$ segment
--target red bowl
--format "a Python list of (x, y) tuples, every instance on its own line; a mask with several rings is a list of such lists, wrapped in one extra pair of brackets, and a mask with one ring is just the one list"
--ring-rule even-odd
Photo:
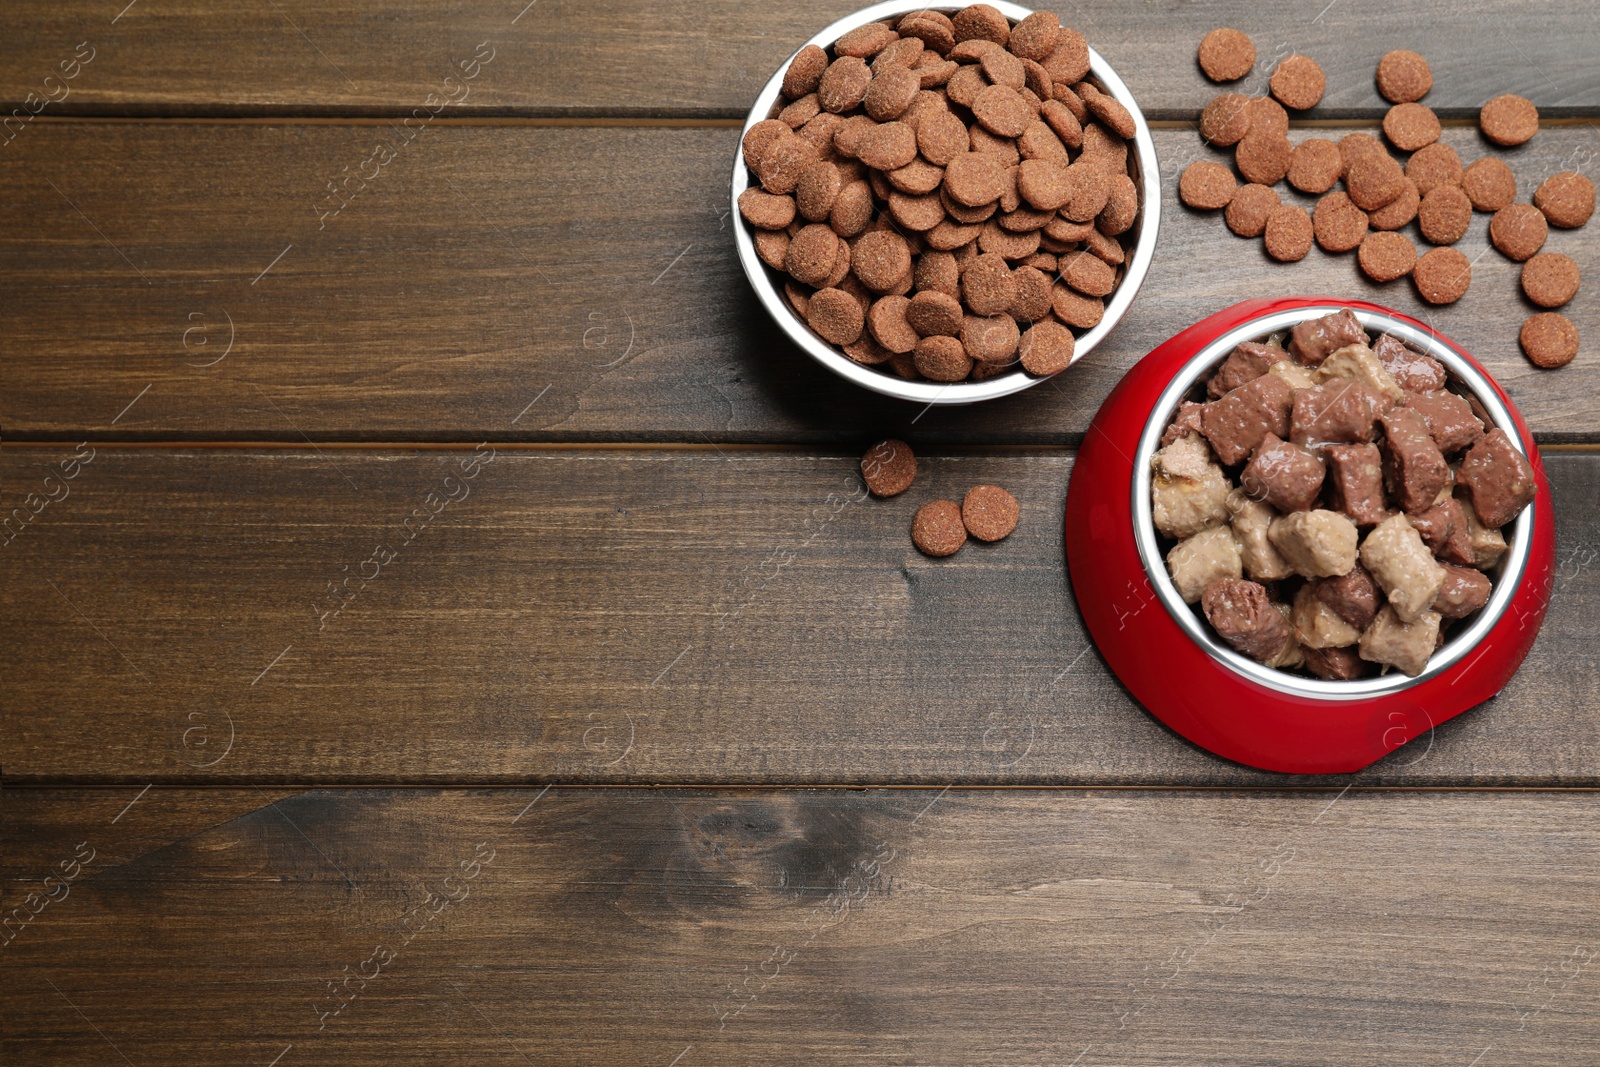
[[(1182, 736), (1215, 754), (1256, 768), (1291, 773), (1347, 773), (1361, 769), (1437, 725), (1496, 695), (1523, 663), (1546, 613), (1552, 581), (1555, 529), (1547, 479), (1533, 437), (1508, 397), (1475, 360), (1452, 341), (1411, 318), (1368, 302), (1319, 297), (1243, 301), (1198, 323), (1153, 350), (1120, 381), (1092, 421), (1074, 467), (1066, 505), (1065, 542), (1073, 590), (1089, 632), (1115, 674), (1145, 708)], [(1537, 498), (1505, 530), (1508, 549), (1496, 569), (1490, 602), (1435, 654), (1416, 678), (1395, 673), (1351, 681), (1324, 681), (1263, 667), (1225, 646), (1171, 585), (1148, 517), (1149, 459), (1178, 403), (1236, 344), (1342, 308), (1351, 308), (1370, 332), (1391, 331), (1441, 359), (1488, 416), (1528, 456), (1538, 484)]]

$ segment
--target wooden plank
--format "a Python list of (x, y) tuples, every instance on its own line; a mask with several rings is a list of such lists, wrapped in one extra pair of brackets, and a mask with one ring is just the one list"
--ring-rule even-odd
[[(1600, 863), (1600, 814), (1589, 795), (1422, 793), (655, 791), (346, 792), (299, 795), (80, 880), (0, 951), (7, 994), (6, 1063), (141, 1063), (378, 1064), (433, 1058), (479, 1063), (920, 1063), (1127, 1064), (1131, 1063), (1529, 1065), (1593, 1062), (1600, 1054), (1593, 914)], [(25, 836), (74, 793), (31, 794), (7, 818)]]
[[(0, 555), (7, 598), (0, 639), (8, 654), (0, 755), (8, 782), (421, 783), (495, 782), (1240, 784), (1284, 781), (1225, 763), (1177, 740), (1131, 702), (1090, 647), (1064, 577), (1061, 514), (1073, 456), (1067, 451), (924, 454), (914, 489), (888, 502), (862, 498), (856, 455), (738, 449), (501, 450), (463, 479), (475, 451), (160, 449), (104, 446)], [(1548, 456), (1561, 540), (1553, 611), (1527, 664), (1503, 695), (1361, 775), (1361, 782), (1600, 785), (1600, 730), (1592, 713), (1600, 644), (1600, 453), (1559, 451)], [(916, 507), (985, 481), (1009, 487), (1022, 502), (1022, 525), (1010, 539), (936, 562), (915, 552), (906, 533)], [(68, 451), (7, 447), (0, 456), (3, 485), (28, 486)]]
[[(1167, 191), (1159, 255), (1140, 299), (1111, 339), (1054, 382), (979, 408), (930, 410), (868, 394), (808, 360), (764, 318), (735, 259), (725, 189), (737, 135), (732, 129), (456, 128), (429, 129), (340, 214), (318, 222), (324, 182), (361, 163), (389, 127), (78, 124), (54, 124), (11, 146), (10, 194), (0, 207), (0, 280), (10, 295), (0, 416), (7, 438), (242, 440), (643, 440), (844, 443), (898, 429), (934, 442), (1055, 444), (1077, 439), (1109, 389), (1142, 354), (1183, 327), (1246, 296), (1328, 293), (1374, 299), (1429, 320), (1477, 354), (1508, 388), (1544, 440), (1600, 440), (1600, 364), (1586, 355), (1559, 372), (1536, 371), (1519, 354), (1515, 335), (1530, 309), (1517, 292), (1518, 267), (1487, 248), (1483, 215), (1460, 247), (1477, 260), (1474, 289), (1459, 305), (1429, 310), (1405, 281), (1380, 288), (1362, 280), (1352, 257), (1313, 253), (1293, 268), (1270, 262), (1256, 243), (1230, 236), (1217, 215), (1191, 213), (1173, 200), (1176, 174), (1205, 150), (1192, 130), (1159, 131)], [(1514, 154), (1526, 194), (1595, 138), (1588, 128), (1554, 128)], [(1593, 271), (1598, 227), (1554, 234), (1549, 243)], [(1600, 338), (1600, 303), (1583, 296), (1568, 309), (1585, 338)], [(1467, 159), (1479, 154), (1470, 130), (1448, 131)]]
[[(219, 19), (209, 9), (31, 0), (8, 6), (8, 33), (0, 48), (0, 98), (7, 113), (33, 92), (63, 113), (140, 115), (407, 114), (433, 94), (461, 97), (461, 89), (443, 80), (476, 55), (490, 56), (456, 109), (479, 115), (743, 116), (767, 78), (799, 45), (832, 21), (862, 6), (854, 0), (826, 0), (808, 5), (741, 4), (726, 0), (617, 5), (521, 0), (471, 0), (442, 7), (419, 0), (332, 7), (296, 0), (248, 6)], [(1259, 70), (1244, 85), (1261, 92), (1276, 60), (1296, 50), (1315, 57), (1327, 71), (1329, 90), (1320, 115), (1378, 114), (1385, 105), (1372, 86), (1376, 61), (1391, 47), (1419, 48), (1432, 62), (1436, 85), (1427, 102), (1449, 114), (1468, 114), (1498, 92), (1528, 95), (1548, 116), (1594, 111), (1600, 99), (1590, 60), (1600, 48), (1600, 30), (1589, 6), (1499, 0), (1478, 4), (1381, 5), (1349, 0), (1328, 4), (1269, 7), (1239, 3), (1176, 6), (1158, 3), (1052, 7), (1116, 67), (1152, 118), (1189, 117), (1216, 91), (1199, 73), (1194, 54), (1202, 35), (1218, 25), (1232, 25), (1254, 36)], [(69, 83), (43, 82), (86, 40), (95, 56)]]

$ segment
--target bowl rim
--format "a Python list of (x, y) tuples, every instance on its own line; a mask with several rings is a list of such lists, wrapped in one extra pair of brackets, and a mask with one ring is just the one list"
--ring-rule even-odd
[(1181, 629), (1215, 659), (1250, 680), (1276, 691), (1317, 700), (1363, 699), (1403, 691), (1439, 676), (1459, 663), (1482, 642), (1504, 615), (1525, 575), (1531, 549), (1536, 509), (1528, 505), (1513, 522), (1505, 554), (1495, 568), (1495, 584), (1488, 602), (1467, 627), (1431, 655), (1423, 672), (1415, 677), (1396, 672), (1354, 680), (1321, 680), (1266, 666), (1240, 654), (1220, 640), (1183, 599), (1172, 582), (1159, 549), (1150, 500), (1151, 460), (1173, 412), (1205, 373), (1222, 361), (1237, 345), (1349, 307), (1367, 332), (1390, 332), (1444, 363), (1453, 377), (1464, 385), (1496, 427), (1503, 429), (1515, 448), (1526, 456), (1529, 452), (1508, 403), (1502, 400), (1490, 377), (1446, 340), (1400, 317), (1331, 301), (1267, 313), (1233, 327), (1201, 347), (1172, 378), (1152, 408), (1136, 449), (1131, 490), (1134, 539), (1148, 578), (1156, 594)]
[[(749, 186), (749, 175), (741, 154), (744, 136), (755, 123), (769, 118), (780, 94), (783, 78), (800, 49), (813, 44), (826, 48), (852, 29), (884, 18), (920, 10), (959, 11), (963, 5), (931, 4), (917, 0), (888, 0), (861, 9), (830, 24), (808, 40), (778, 67), (761, 91), (745, 120), (734, 155), (731, 202), (736, 247), (743, 270), (764, 309), (791, 341), (817, 361), (855, 384), (881, 394), (930, 405), (961, 405), (1011, 395), (1055, 376), (1035, 377), (1020, 369), (980, 382), (937, 383), (905, 380), (856, 362), (813, 333), (785, 301), (771, 271), (756, 255), (753, 238), (738, 209), (738, 198)], [(1100, 323), (1076, 339), (1073, 358), (1067, 369), (1094, 349), (1120, 321), (1136, 297), (1152, 264), (1158, 237), (1161, 202), (1160, 172), (1150, 128), (1130, 91), (1111, 66), (1091, 47), (1089, 51), (1090, 74), (1130, 112), (1136, 127), (1132, 145), (1139, 173), (1133, 176), (1142, 196), (1133, 227), (1139, 234), (1123, 269), (1123, 278), (1108, 301)], [(987, 1), (1015, 24), (1035, 11), (1003, 0)]]

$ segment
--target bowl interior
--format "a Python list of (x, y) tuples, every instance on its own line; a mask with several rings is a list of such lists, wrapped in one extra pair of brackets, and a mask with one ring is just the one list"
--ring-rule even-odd
[[(762, 306), (792, 341), (825, 366), (857, 384), (880, 393), (927, 404), (958, 405), (1009, 395), (1043, 381), (1019, 369), (981, 382), (942, 383), (904, 380), (892, 374), (856, 363), (812, 331), (783, 297), (783, 276), (762, 262), (756, 254), (749, 228), (740, 217), (736, 203), (751, 181), (740, 151), (735, 154), (732, 184), (734, 231), (740, 261)], [(1144, 118), (1127, 87), (1108, 64), (1091, 48), (1089, 78), (1128, 109), (1137, 126), (1129, 155), (1129, 173), (1139, 193), (1139, 210), (1129, 233), (1135, 235), (1116, 289), (1107, 300), (1101, 323), (1076, 337), (1073, 363), (1089, 353), (1116, 325), (1136, 296), (1153, 259), (1159, 222), (1160, 200), (1159, 171), (1152, 138)], [(862, 9), (830, 25), (805, 43), (827, 48), (846, 33), (868, 23), (919, 10), (959, 11), (961, 5), (931, 5), (913, 0), (890, 0)], [(758, 122), (777, 115), (783, 79), (793, 56), (774, 73), (751, 109), (741, 135)], [(1002, 0), (989, 0), (993, 6), (1014, 23), (1033, 13), (1030, 9)]]
[[(1267, 667), (1242, 655), (1220, 640), (1195, 607), (1185, 603), (1169, 577), (1151, 514), (1151, 459), (1181, 400), (1189, 399), (1203, 378), (1241, 342), (1262, 339), (1305, 320), (1336, 312), (1345, 305), (1330, 304), (1276, 312), (1245, 323), (1212, 340), (1186, 363), (1159, 398), (1141, 436), (1134, 466), (1132, 509), (1135, 539), (1151, 586), (1180, 627), (1215, 658), (1254, 681), (1283, 693), (1333, 700), (1364, 698), (1401, 691), (1436, 676), (1459, 662), (1478, 645), (1504, 613), (1525, 571), (1536, 508), (1529, 505), (1503, 530), (1508, 549), (1489, 574), (1494, 584), (1489, 602), (1431, 656), (1423, 673), (1415, 678), (1396, 672), (1354, 680), (1323, 680)], [(1391, 333), (1444, 363), (1451, 376), (1450, 387), (1474, 402), (1480, 416), (1489, 424), (1504, 429), (1516, 448), (1527, 451), (1511, 413), (1482, 372), (1444, 343), (1400, 318), (1356, 308), (1352, 309), (1368, 334)]]

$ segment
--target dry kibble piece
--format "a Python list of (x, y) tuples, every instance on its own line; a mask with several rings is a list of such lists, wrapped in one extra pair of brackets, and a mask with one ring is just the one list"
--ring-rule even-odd
[(1394, 50), (1385, 54), (1379, 61), (1376, 73), (1377, 88), (1384, 98), (1392, 103), (1405, 103), (1419, 101), (1432, 87), (1431, 71), (1425, 58), (1416, 52), (1407, 50)]
[(1104, 210), (1111, 193), (1111, 171), (1105, 167), (1081, 158), (1066, 169), (1066, 177), (1072, 188), (1071, 197), (1060, 210), (1061, 215), (1070, 222), (1090, 223)]
[(812, 93), (792, 102), (783, 108), (780, 112), (778, 118), (792, 128), (797, 129), (804, 125), (817, 115), (821, 110), (816, 95)]
[(873, 303), (866, 316), (866, 324), (874, 339), (888, 351), (898, 354), (911, 353), (919, 339), (919, 334), (907, 323), (906, 312), (910, 302), (904, 295), (886, 295)]
[(1310, 138), (1296, 146), (1292, 151), (1287, 177), (1290, 184), (1300, 191), (1311, 194), (1327, 193), (1340, 179), (1343, 172), (1343, 162), (1338, 146), (1334, 142), (1320, 138)]
[(811, 328), (829, 342), (841, 346), (856, 341), (860, 336), (865, 322), (860, 304), (855, 297), (837, 288), (824, 288), (813, 294), (810, 300), (807, 315), (807, 321)]
[(1579, 334), (1574, 324), (1565, 316), (1556, 312), (1543, 312), (1529, 317), (1520, 329), (1519, 342), (1527, 358), (1538, 367), (1549, 369), (1563, 366), (1576, 356), (1579, 345)]
[(1030, 373), (1039, 376), (1051, 375), (1067, 368), (1073, 360), (1075, 340), (1071, 331), (1062, 324), (1047, 320), (1034, 323), (1021, 338), (1020, 351), (1022, 367)]
[(1214, 210), (1226, 207), (1232, 199), (1237, 188), (1237, 183), (1231, 171), (1221, 164), (1212, 161), (1203, 160), (1190, 163), (1181, 174), (1179, 185), (1179, 197), (1187, 206), (1201, 210)]
[(944, 219), (945, 213), (938, 195), (928, 194), (918, 196), (910, 195), (895, 191), (889, 196), (889, 212), (896, 222), (906, 229), (916, 232), (923, 232), (931, 229)]
[(871, 22), (847, 32), (836, 41), (833, 47), (836, 54), (842, 56), (869, 58), (875, 55), (897, 39), (898, 35), (894, 30), (880, 22)]
[(1285, 178), (1288, 172), (1293, 149), (1286, 135), (1270, 131), (1253, 129), (1235, 147), (1235, 162), (1240, 172), (1248, 182), (1272, 186)]
[(874, 57), (870, 66), (875, 77), (893, 65), (913, 70), (921, 60), (925, 49), (925, 44), (920, 39), (912, 37), (898, 37)]
[(963, 381), (969, 374), (974, 364), (964, 348), (961, 341), (954, 337), (938, 335), (921, 338), (912, 353), (915, 366), (919, 373), (930, 380), (949, 383)]
[(1489, 238), (1494, 247), (1513, 261), (1522, 262), (1536, 254), (1546, 241), (1548, 228), (1544, 215), (1530, 204), (1513, 203), (1495, 213), (1489, 225)]
[(1081, 329), (1092, 329), (1100, 323), (1104, 313), (1104, 305), (1101, 299), (1081, 294), (1058, 282), (1052, 289), (1051, 299), (1053, 312), (1064, 324)]
[(887, 173), (888, 182), (898, 191), (915, 195), (925, 195), (936, 192), (943, 180), (943, 169), (928, 162), (921, 158), (915, 158), (910, 164)]
[(1324, 72), (1316, 62), (1305, 55), (1293, 54), (1281, 60), (1271, 76), (1269, 84), (1272, 95), (1288, 109), (1305, 110), (1313, 107), (1321, 100), (1326, 84)]
[(1198, 62), (1207, 77), (1216, 82), (1235, 81), (1250, 73), (1256, 62), (1256, 50), (1249, 36), (1240, 31), (1229, 28), (1220, 28), (1211, 31), (1203, 38), (1198, 51)]
[(1255, 183), (1249, 183), (1239, 188), (1227, 206), (1224, 215), (1227, 226), (1232, 232), (1241, 237), (1252, 238), (1261, 236), (1272, 211), (1280, 206), (1281, 201), (1276, 191), (1270, 187)]
[(952, 501), (936, 500), (923, 505), (917, 512), (913, 520), (911, 536), (916, 547), (925, 554), (934, 557), (945, 557), (953, 554), (962, 547), (968, 536), (962, 517), (961, 508)]
[(829, 218), (838, 195), (844, 184), (843, 177), (839, 169), (832, 163), (818, 160), (807, 167), (801, 176), (797, 186), (794, 200), (801, 215), (810, 222), (823, 222)]
[(1332, 253), (1347, 252), (1359, 246), (1367, 234), (1369, 223), (1367, 215), (1352, 203), (1347, 194), (1341, 191), (1333, 191), (1320, 198), (1314, 209), (1313, 230), (1316, 243), (1325, 251)]
[(1452, 304), (1467, 292), (1471, 281), (1471, 263), (1463, 253), (1451, 247), (1439, 247), (1431, 250), (1419, 258), (1412, 269), (1412, 277), (1421, 298), (1431, 304)]
[(752, 236), (753, 243), (758, 256), (766, 265), (776, 270), (783, 270), (790, 236), (783, 230), (757, 230)]
[(895, 354), (882, 347), (868, 332), (864, 332), (855, 342), (842, 346), (844, 353), (855, 362), (870, 366), (876, 366), (892, 360), (909, 360), (909, 356)]
[(905, 239), (898, 234), (890, 231), (876, 230), (862, 235), (857, 241), (852, 252), (851, 263), (854, 274), (868, 288), (876, 292), (888, 292), (909, 276), (911, 268), (910, 248)]
[(1055, 49), (1046, 57), (1038, 61), (1055, 82), (1069, 86), (1081, 82), (1088, 72), (1090, 65), (1087, 42), (1081, 33), (1072, 28), (1062, 27), (1058, 35)]
[(1279, 102), (1269, 96), (1251, 97), (1247, 108), (1250, 119), (1250, 132), (1273, 133), (1287, 137), (1289, 126), (1288, 113)]
[(1401, 167), (1392, 157), (1382, 152), (1363, 152), (1351, 163), (1346, 174), (1346, 187), (1351, 200), (1364, 211), (1376, 211), (1399, 197), (1406, 187), (1407, 180)]
[(1096, 219), (1097, 231), (1108, 237), (1116, 237), (1128, 231), (1136, 220), (1139, 208), (1138, 188), (1127, 174), (1115, 174), (1110, 181), (1110, 189), (1106, 205)]
[(953, 298), (959, 298), (959, 269), (952, 253), (929, 250), (921, 254), (915, 261), (913, 271), (914, 288), (919, 292), (936, 292), (946, 294)]
[(1421, 198), (1416, 186), (1408, 179), (1402, 178), (1403, 185), (1401, 193), (1392, 201), (1381, 208), (1369, 212), (1369, 218), (1372, 228), (1380, 230), (1397, 230), (1408, 224), (1416, 217)]
[(1594, 212), (1596, 197), (1595, 185), (1590, 179), (1576, 172), (1566, 171), (1552, 176), (1540, 185), (1533, 197), (1533, 203), (1544, 215), (1550, 224), (1562, 228), (1576, 228), (1585, 225)]
[(990, 5), (980, 3), (967, 6), (952, 16), (951, 20), (956, 42), (978, 39), (991, 41), (1003, 48), (1008, 44), (1010, 35), (1010, 24), (1004, 15)]
[(997, 254), (986, 253), (978, 256), (967, 265), (961, 276), (961, 288), (966, 306), (975, 316), (999, 315), (1010, 306), (1016, 295), (1015, 284), (1005, 260)]
[(1050, 276), (1031, 266), (1025, 264), (1013, 270), (1012, 275), (1016, 289), (1016, 295), (1006, 312), (1020, 323), (1031, 323), (1039, 321), (1050, 314), (1052, 281)]
[(1101, 259), (1086, 252), (1071, 254), (1064, 260), (1061, 271), (1061, 278), (1073, 289), (1092, 297), (1105, 297), (1115, 289), (1115, 270)]
[(1383, 119), (1383, 130), (1390, 142), (1403, 151), (1412, 152), (1437, 141), (1442, 133), (1441, 125), (1435, 113), (1425, 105), (1417, 103), (1403, 103), (1392, 106)]
[(1370, 232), (1362, 241), (1358, 254), (1358, 261), (1361, 268), (1373, 281), (1381, 283), (1390, 282), (1411, 272), (1417, 258), (1416, 250), (1410, 239), (1402, 234), (1387, 231)]
[(1462, 174), (1461, 185), (1477, 211), (1497, 212), (1515, 201), (1517, 187), (1515, 178), (1510, 168), (1503, 162), (1490, 156), (1475, 161), (1466, 167)]
[(921, 89), (920, 76), (908, 68), (892, 66), (873, 77), (864, 97), (863, 105), (867, 114), (876, 121), (885, 122), (901, 117)]
[(829, 216), (829, 226), (841, 237), (854, 237), (865, 231), (871, 220), (873, 208), (870, 186), (866, 181), (858, 180), (846, 184), (837, 195)]
[(997, 157), (989, 153), (970, 151), (952, 159), (946, 167), (943, 187), (957, 204), (972, 207), (990, 204), (999, 199), (1008, 184), (1009, 178), (1005, 164)]
[(905, 313), (907, 322), (920, 336), (947, 336), (953, 338), (959, 333), (963, 324), (963, 309), (958, 299), (946, 292), (925, 290), (915, 293), (911, 298)]
[(1060, 208), (1070, 200), (1074, 191), (1072, 182), (1068, 175), (1068, 167), (1063, 163), (1048, 159), (1031, 159), (1020, 162), (1016, 179), (1018, 192), (1024, 201), (1040, 211), (1052, 212)]
[(742, 151), (745, 164), (753, 171), (757, 170), (767, 150), (778, 136), (787, 132), (792, 132), (786, 124), (776, 119), (769, 119), (755, 123), (744, 135), (742, 142)]
[(1008, 86), (1014, 90), (1022, 90), (1026, 84), (1026, 69), (1018, 57), (1003, 49), (996, 48), (985, 53), (979, 60), (979, 66), (992, 84)]
[(782, 88), (783, 97), (794, 100), (815, 92), (829, 63), (826, 52), (816, 44), (808, 44), (796, 54), (785, 73)]
[(969, 138), (966, 125), (954, 114), (948, 112), (926, 115), (918, 124), (916, 132), (917, 142), (922, 156), (936, 166), (946, 166), (953, 160), (969, 151)]
[(1250, 131), (1249, 99), (1240, 93), (1223, 93), (1212, 99), (1202, 111), (1199, 122), (1200, 136), (1209, 143), (1223, 147), (1235, 145)]
[(961, 346), (968, 357), (976, 362), (988, 364), (1007, 364), (1012, 362), (1020, 341), (1020, 333), (1017, 323), (1009, 314), (999, 313), (989, 316), (968, 315), (964, 317), (960, 339)]
[(1342, 137), (1338, 143), (1343, 164), (1342, 177), (1348, 174), (1351, 167), (1357, 158), (1370, 153), (1386, 153), (1381, 141), (1367, 133), (1351, 133)]
[(1425, 146), (1414, 153), (1406, 163), (1404, 172), (1423, 195), (1442, 185), (1461, 186), (1464, 176), (1463, 165), (1458, 155), (1452, 147), (1440, 141)]
[(999, 84), (992, 84), (978, 93), (971, 106), (972, 113), (982, 127), (999, 137), (1014, 138), (1020, 135), (1035, 116), (1034, 111), (1014, 88)]
[(981, 71), (976, 65), (962, 65), (952, 74), (945, 87), (947, 98), (951, 103), (970, 108), (978, 95), (988, 84)]
[(1050, 55), (1057, 45), (1061, 29), (1058, 16), (1052, 12), (1040, 11), (1029, 15), (1012, 28), (1009, 41), (1009, 50), (1017, 56), (1028, 60), (1041, 61)]
[(863, 135), (858, 145), (857, 156), (861, 162), (876, 170), (885, 171), (897, 169), (910, 163), (917, 157), (917, 143), (915, 131), (902, 122), (892, 121), (875, 126)]
[(1472, 218), (1472, 205), (1465, 192), (1455, 185), (1440, 185), (1422, 197), (1417, 216), (1419, 228), (1424, 238), (1434, 244), (1443, 245), (1452, 244), (1465, 235)]
[(1093, 95), (1085, 98), (1086, 105), (1091, 113), (1110, 130), (1118, 136), (1126, 140), (1134, 138), (1137, 131), (1137, 125), (1132, 115), (1123, 104), (1107, 93), (1097, 92)]
[(823, 109), (831, 113), (840, 114), (850, 110), (861, 103), (872, 80), (872, 74), (866, 62), (860, 57), (842, 56), (833, 61), (823, 73), (817, 88), (818, 99)]
[(1493, 98), (1484, 104), (1480, 111), (1479, 120), (1480, 129), (1487, 139), (1500, 146), (1513, 146), (1523, 144), (1532, 138), (1538, 131), (1538, 113), (1534, 104), (1525, 98), (1514, 94), (1504, 94)]
[(1265, 249), (1272, 258), (1281, 262), (1291, 262), (1300, 260), (1308, 253), (1313, 243), (1314, 229), (1310, 216), (1300, 206), (1284, 204), (1274, 210), (1269, 216), (1264, 232)]
[(931, 10), (922, 10), (905, 15), (896, 27), (900, 35), (914, 37), (923, 40), (927, 48), (940, 55), (946, 55), (956, 43), (951, 19), (942, 12)]
[(840, 240), (827, 225), (811, 224), (803, 227), (792, 236), (785, 258), (785, 270), (796, 280), (806, 285), (820, 286), (827, 280), (833, 271), (838, 254)]
[(972, 536), (984, 542), (993, 542), (1004, 538), (1014, 531), (1020, 515), (1020, 508), (1014, 496), (999, 486), (980, 485), (972, 488), (964, 497), (961, 512), (965, 527)]
[(738, 206), (742, 217), (753, 226), (761, 230), (782, 230), (795, 220), (796, 204), (794, 197), (770, 193), (760, 189), (750, 188), (741, 193), (738, 199)]
[(793, 193), (802, 174), (819, 156), (812, 144), (792, 131), (786, 129), (773, 138), (756, 169), (756, 173), (762, 187), (768, 192), (783, 195)]
[(860, 465), (865, 484), (873, 495), (882, 498), (892, 497), (905, 491), (913, 483), (917, 469), (917, 461), (909, 445), (899, 439), (887, 439), (872, 446), (862, 457)]
[(1021, 260), (1037, 251), (1040, 243), (1040, 233), (1037, 228), (1017, 233), (1003, 228), (994, 218), (985, 223), (978, 242), (979, 250), (984, 253), (995, 253), (1007, 260)]
[(1560, 253), (1541, 253), (1528, 260), (1521, 271), (1521, 287), (1528, 299), (1538, 306), (1549, 308), (1560, 307), (1571, 301), (1579, 289), (1580, 275), (1578, 265), (1570, 258)]

